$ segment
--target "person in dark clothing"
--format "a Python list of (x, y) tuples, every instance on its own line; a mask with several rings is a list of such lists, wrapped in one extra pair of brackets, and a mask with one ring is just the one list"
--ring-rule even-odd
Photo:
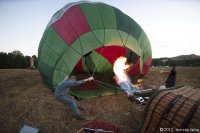
[(177, 77), (176, 70), (176, 64), (172, 64), (172, 69), (168, 76), (167, 80), (166, 81), (166, 86), (165, 84), (166, 88), (167, 88), (175, 86), (176, 80), (176, 75)]

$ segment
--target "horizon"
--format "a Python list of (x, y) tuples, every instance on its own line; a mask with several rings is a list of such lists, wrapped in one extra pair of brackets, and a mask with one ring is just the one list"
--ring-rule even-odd
[[(193, 54), (198, 55), (200, 52), (199, 44), (200, 40), (200, 13), (200, 1), (196, 0), (183, 0), (156, 1), (158, 0), (152, 2), (146, 1), (127, 0), (123, 2), (122, 1), (106, 0), (101, 0), (101, 2), (111, 5), (119, 9), (123, 12), (129, 16), (139, 24), (145, 32), (149, 38), (152, 49), (152, 58), (174, 57), (181, 55), (188, 55)], [(38, 51), (39, 43), (41, 39), (45, 29), (48, 23), (55, 12), (63, 7), (67, 4), (71, 2), (76, 2), (79, 0), (72, 0), (64, 1), (60, 0), (56, 1), (40, 0), (36, 1), (32, 0), (28, 1), (6, 1), (2, 0), (4, 1), (0, 1), (0, 17), (3, 21), (0, 21), (0, 43), (1, 49), (0, 51), (8, 53), (18, 49), (21, 52), (25, 55), (38, 55)], [(91, 2), (100, 2), (97, 0), (91, 0)]]
[[(157, 57), (153, 58), (152, 56), (152, 59), (167, 58), (172, 58), (180, 56), (187, 56), (191, 55), (200, 56), (200, 53), (199, 55), (197, 54), (188, 54), (186, 55), (179, 55), (171, 57)], [(34, 56), (38, 57), (38, 55), (26, 55), (24, 54), (20, 51), (22, 53), (24, 57), (25, 56)], [(14, 51), (8, 52), (0, 51), (0, 53), (6, 53), (7, 54), (12, 52)], [(19, 51), (19, 50), (13, 50), (15, 51)]]

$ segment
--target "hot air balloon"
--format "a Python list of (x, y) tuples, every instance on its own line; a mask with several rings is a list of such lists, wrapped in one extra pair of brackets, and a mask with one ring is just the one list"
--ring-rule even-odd
[[(70, 3), (65, 6), (54, 14), (48, 24), (45, 30), (39, 45), (38, 54), (38, 68), (44, 82), (52, 88), (56, 87), (64, 78), (67, 74), (69, 77), (73, 73), (83, 74), (86, 73), (90, 75), (99, 75), (100, 79), (113, 78), (109, 75), (113, 72), (113, 66), (114, 62), (118, 57), (123, 56), (127, 58), (129, 63), (133, 64), (133, 66), (129, 72), (129, 75), (134, 77), (143, 76), (148, 72), (152, 59), (152, 55), (150, 43), (144, 31), (135, 21), (115, 7), (103, 3), (82, 1), (80, 2)], [(88, 89), (89, 86), (75, 89), (70, 89), (71, 93), (81, 98), (94, 97), (98, 95), (105, 95), (110, 94), (110, 90), (95, 83), (92, 83), (93, 90)], [(106, 88), (112, 88), (111, 86)]]

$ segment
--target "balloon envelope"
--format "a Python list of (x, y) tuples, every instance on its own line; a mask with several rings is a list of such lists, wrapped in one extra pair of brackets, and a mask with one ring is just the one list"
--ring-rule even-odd
[(114, 62), (118, 57), (123, 56), (127, 57), (128, 61), (133, 64), (133, 66), (129, 74), (133, 76), (145, 75), (148, 71), (152, 60), (152, 55), (150, 43), (144, 31), (135, 21), (115, 7), (102, 3), (96, 3), (85, 1), (68, 4), (58, 11), (53, 15), (45, 30), (39, 46), (38, 55), (38, 68), (45, 83), (53, 87), (57, 86), (62, 81), (66, 75), (70, 76), (72, 72), (81, 73), (99, 73), (108, 73), (113, 71), (113, 66)]

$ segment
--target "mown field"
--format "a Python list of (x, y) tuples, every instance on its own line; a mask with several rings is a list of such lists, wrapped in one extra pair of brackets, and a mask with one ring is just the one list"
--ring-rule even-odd
[[(53, 92), (46, 87), (43, 83), (40, 75), (37, 70), (21, 69), (1, 69), (0, 72), (0, 127), (0, 133), (10, 133), (19, 132), (20, 128), (24, 125), (29, 125), (33, 127), (39, 128), (41, 133), (64, 133), (75, 133), (85, 125), (89, 121), (79, 121), (74, 118), (72, 112), (70, 108), (58, 102), (55, 98)], [(99, 120), (114, 124), (119, 127), (122, 133), (133, 133), (138, 126), (128, 111), (131, 109), (132, 104), (127, 98), (126, 94), (120, 94), (120, 95), (100, 97), (96, 98), (83, 100), (78, 102), (85, 108), (82, 112), (83, 115), (91, 120)], [(200, 67), (193, 68), (191, 67), (177, 67), (177, 85), (185, 84), (196, 87), (200, 88)], [(161, 67), (159, 68), (151, 68), (147, 75), (143, 78), (142, 87), (144, 89), (148, 89), (152, 88), (157, 89), (164, 84), (168, 74), (163, 72), (171, 70), (168, 68)]]

